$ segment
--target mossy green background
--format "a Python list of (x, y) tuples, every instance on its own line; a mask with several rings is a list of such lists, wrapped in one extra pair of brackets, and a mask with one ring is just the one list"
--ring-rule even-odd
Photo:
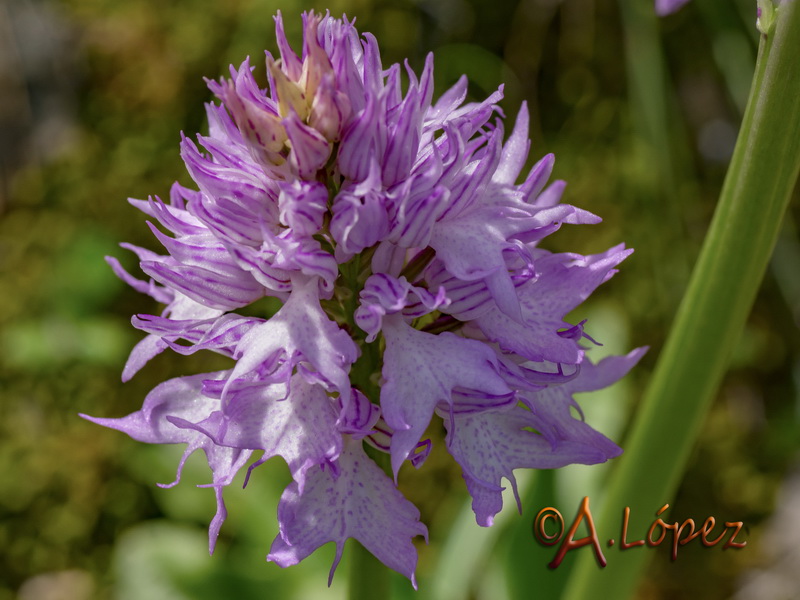
[[(166, 194), (173, 180), (191, 185), (178, 156), (179, 131), (191, 135), (205, 129), (203, 103), (212, 99), (202, 77), (217, 78), (248, 55), (261, 69), (264, 48), (275, 51), (272, 15), (281, 9), (290, 38), (299, 43), (301, 10), (313, 8), (357, 18), (357, 27), (377, 35), (385, 65), (407, 59), (419, 71), (428, 50), (435, 53), (436, 95), (466, 72), (472, 99), (481, 99), (505, 82), (504, 110), (511, 123), (523, 99), (532, 112), (532, 159), (555, 152), (555, 177), (569, 181), (564, 200), (603, 216), (603, 224), (563, 229), (544, 242), (553, 251), (599, 252), (623, 240), (637, 251), (575, 316), (604, 347), (592, 350), (592, 357), (649, 344), (651, 351), (623, 384), (581, 400), (590, 423), (621, 442), (677, 307), (716, 201), (746, 99), (757, 46), (754, 1), (695, 0), (676, 15), (657, 21), (648, 0), (337, 0), (330, 3), (258, 0), (157, 2), (153, 0), (7, 0), (0, 8), (0, 411), (0, 598), (337, 598), (346, 594), (347, 564), (342, 565), (330, 590), (324, 586), (333, 550), (328, 546), (297, 567), (285, 571), (263, 561), (275, 533), (277, 499), (289, 476), (278, 458), (256, 471), (246, 491), (233, 484), (226, 493), (230, 514), (214, 557), (207, 557), (205, 528), (214, 511), (212, 491), (193, 487), (209, 480), (202, 459), (191, 460), (181, 486), (165, 491), (154, 484), (173, 480), (180, 449), (146, 446), (77, 418), (78, 413), (117, 417), (138, 409), (147, 391), (166, 378), (220, 368), (226, 363), (217, 356), (159, 356), (128, 384), (118, 382), (125, 356), (141, 335), (128, 323), (132, 314), (159, 310), (154, 302), (119, 283), (102, 258), (112, 253), (135, 273), (134, 257), (116, 246), (121, 240), (156, 249), (142, 215), (124, 200)], [(654, 554), (637, 595), (653, 599), (731, 597), (758, 570), (776, 572), (782, 550), (770, 527), (792, 531), (783, 510), (793, 502), (778, 493), (797, 468), (800, 367), (800, 256), (794, 203), (733, 363), (698, 441), (680, 492), (669, 501), (676, 519), (745, 521), (748, 547), (737, 551), (687, 545), (671, 563), (668, 548), (639, 550)], [(396, 581), (401, 598), (551, 598), (547, 591), (568, 573), (568, 559), (557, 572), (545, 569), (555, 551), (537, 546), (529, 527), (539, 508), (554, 505), (570, 520), (582, 495), (601, 505), (606, 466), (539, 474), (523, 482), (523, 515), (508, 504), (502, 521), (485, 531), (463, 514), (467, 500), (459, 472), (439, 441), (422, 471), (402, 473), (401, 486), (420, 508), (432, 542), (420, 548), (419, 592), (412, 596), (407, 582)]]

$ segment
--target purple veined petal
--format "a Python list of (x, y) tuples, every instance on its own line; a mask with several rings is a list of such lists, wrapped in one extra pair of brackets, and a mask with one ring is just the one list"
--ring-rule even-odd
[(521, 314), (515, 286), (507, 269), (504, 253), (515, 248), (515, 244), (508, 239), (535, 226), (530, 215), (525, 211), (508, 207), (488, 206), (472, 209), (455, 218), (442, 220), (434, 226), (431, 244), (448, 271), (457, 278), (464, 281), (483, 280), (500, 310), (514, 320), (521, 321)]
[(432, 441), (429, 439), (425, 439), (418, 443), (410, 455), (408, 460), (409, 460), (415, 469), (419, 469), (427, 459), (432, 449)]
[[(170, 207), (180, 210), (188, 210), (187, 205), (193, 202), (197, 202), (201, 194), (199, 191), (186, 188), (176, 181), (172, 185), (170, 188)], [(186, 218), (191, 218), (189, 214)]]
[[(596, 224), (602, 221), (599, 217), (589, 212), (570, 205), (560, 204), (554, 206), (537, 210), (533, 208), (530, 212), (531, 216), (527, 221), (526, 226), (513, 235), (513, 239), (526, 243), (536, 243), (559, 229), (562, 224)], [(560, 182), (555, 182), (552, 187)]]
[(421, 88), (410, 68), (406, 65), (410, 80), (409, 90), (404, 100), (396, 107), (397, 113), (397, 118), (391, 129), (388, 139), (385, 153), (381, 160), (383, 184), (388, 187), (404, 180), (409, 174), (417, 156), (419, 148), (424, 114), (430, 104), (432, 84), (433, 56), (430, 52), (426, 58), (424, 70), (421, 79)]
[(274, 18), (277, 42), (281, 57), (282, 65), (291, 79), (297, 82), (300, 78), (302, 70), (302, 64), (300, 60), (289, 44), (285, 34), (282, 18), (281, 11), (279, 10)]
[(614, 356), (605, 358), (596, 364), (590, 363), (583, 365), (580, 376), (570, 383), (567, 389), (574, 393), (596, 391), (609, 386), (622, 378), (635, 366), (648, 350), (648, 347), (640, 347), (623, 356)]
[(437, 410), (446, 421), (450, 413), (457, 414), (475, 413), (506, 408), (518, 404), (517, 394), (513, 391), (503, 394), (488, 394), (482, 391), (466, 389), (458, 387), (453, 389), (450, 403), (441, 403), (437, 406)]
[(324, 48), (320, 43), (319, 25), (324, 17), (311, 11), (304, 13), (302, 17), (304, 30), (303, 43), (303, 59), (305, 90), (308, 99), (315, 98), (319, 92), (319, 87), (322, 79), (334, 74), (332, 63)]
[(224, 379), (228, 371), (217, 372), (177, 378), (161, 383), (148, 394), (141, 410), (119, 419), (106, 419), (83, 416), (95, 423), (121, 431), (136, 440), (147, 443), (188, 443), (197, 438), (195, 434), (175, 427), (166, 420), (166, 416), (176, 416), (192, 422), (201, 421), (220, 408), (220, 401), (206, 397), (201, 392), (202, 381), (208, 379)]
[[(621, 379), (641, 358), (647, 352), (647, 347), (632, 350), (628, 355), (607, 357), (595, 365), (586, 360), (581, 366), (580, 374), (572, 380), (562, 385), (552, 386), (533, 392), (525, 392), (520, 396), (524, 403), (530, 407), (534, 415), (535, 427), (554, 447), (565, 441), (578, 443), (595, 448), (609, 458), (617, 457), (622, 451), (616, 444), (584, 422), (580, 407), (573, 397), (575, 393), (602, 389)], [(580, 418), (576, 418), (572, 411), (573, 407)]]
[[(166, 228), (175, 234), (184, 235), (203, 234), (207, 231), (203, 224), (185, 209), (166, 205), (160, 198), (156, 197), (145, 201), (129, 198), (127, 202), (149, 216), (156, 219)], [(179, 189), (182, 187), (175, 183), (171, 194), (172, 198), (180, 197)]]
[(473, 321), (490, 340), (497, 342), (503, 349), (537, 362), (547, 360), (554, 363), (577, 364), (582, 360), (583, 352), (575, 342), (558, 335), (558, 331), (566, 326), (563, 320), (566, 314), (583, 302), (596, 288), (616, 272), (614, 268), (632, 252), (621, 245), (612, 248), (607, 252), (578, 259), (573, 255), (555, 255), (543, 253), (535, 260), (540, 277), (517, 288), (523, 319), (522, 325), (493, 306)]
[(431, 139), (422, 143), (417, 161), (412, 170), (412, 176), (422, 177), (421, 181), (423, 190), (431, 188), (438, 184), (444, 185), (448, 189), (459, 174), (469, 174), (470, 170), (467, 166), (472, 157), (467, 154), (467, 134), (463, 131), (464, 127), (459, 127), (457, 123), (446, 122), (441, 129), (441, 134), (435, 139)]
[(514, 128), (503, 149), (499, 164), (492, 177), (492, 181), (496, 183), (510, 185), (514, 184), (527, 158), (530, 147), (530, 141), (528, 137), (529, 119), (527, 103), (523, 102), (519, 110)]
[(270, 252), (264, 248), (262, 243), (262, 248), (254, 248), (246, 246), (231, 247), (233, 255), (241, 267), (252, 275), (252, 277), (272, 293), (268, 294), (285, 300), (286, 294), (290, 292), (292, 288), (290, 272), (286, 269), (274, 267), (275, 251)]
[[(443, 310), (450, 304), (450, 300), (447, 296), (444, 288), (440, 287), (436, 289), (436, 295), (432, 294), (424, 288), (420, 287), (412, 287), (411, 301), (407, 301), (405, 307), (402, 311), (404, 316), (410, 318), (417, 318), (428, 314), (438, 310)], [(413, 300), (414, 296), (418, 299)]]
[(322, 249), (319, 241), (309, 236), (297, 235), (291, 230), (284, 230), (277, 236), (267, 230), (263, 230), (264, 242), (261, 249), (257, 252), (249, 248), (234, 250), (237, 256), (246, 260), (253, 267), (252, 271), (256, 276), (259, 272), (270, 278), (282, 279), (291, 277), (291, 273), (299, 271), (306, 275), (319, 277), (323, 283), (326, 292), (332, 292), (333, 285), (338, 275), (338, 266), (334, 257)]
[(519, 407), (514, 407), (508, 410), (455, 414), (452, 423), (445, 418), (448, 450), (462, 468), (467, 487), (473, 499), (472, 507), (478, 524), (482, 526), (491, 526), (495, 515), (502, 509), (501, 479), (506, 478), (511, 484), (521, 513), (521, 506), (513, 471), (517, 468), (551, 469), (573, 464), (594, 464), (605, 461), (607, 457), (597, 449), (576, 442), (566, 441), (560, 442), (555, 449), (543, 436), (528, 429), (536, 426), (531, 412)]
[(374, 426), (372, 432), (364, 439), (368, 444), (374, 448), (384, 453), (389, 454), (391, 449), (392, 431), (381, 416)]
[(262, 242), (260, 224), (253, 216), (240, 206), (224, 198), (211, 198), (204, 193), (199, 201), (190, 205), (189, 210), (221, 241), (230, 245), (257, 246)]
[[(463, 147), (464, 143), (456, 128), (451, 124), (445, 124), (442, 129), (423, 128), (418, 155), (411, 172), (411, 179), (422, 178), (422, 189), (430, 189), (437, 185), (445, 171), (445, 157), (448, 157), (448, 164), (454, 162), (457, 158), (457, 153), (450, 153), (451, 137), (455, 137), (454, 143)], [(438, 138), (434, 138), (434, 134), (441, 132)], [(413, 183), (409, 181), (402, 185), (409, 185)], [(418, 182), (413, 182), (416, 186)]]
[[(503, 287), (490, 289), (485, 279), (466, 281), (459, 279), (448, 272), (441, 260), (436, 259), (425, 269), (424, 278), (429, 289), (443, 289), (450, 304), (440, 307), (441, 311), (449, 314), (462, 321), (472, 321), (493, 306), (501, 306), (495, 301), (495, 296), (500, 297), (504, 294), (511, 294), (510, 288), (506, 292)], [(505, 265), (504, 271), (498, 270), (499, 275), (507, 276), (514, 288), (518, 288), (536, 277), (530, 250), (513, 238), (502, 252)], [(513, 312), (515, 298), (511, 298), (508, 310)], [(505, 281), (500, 281), (501, 285), (505, 285)]]
[[(249, 150), (247, 150), (244, 139), (232, 118), (223, 105), (218, 105), (211, 102), (205, 104), (209, 127), (209, 136), (214, 139), (228, 144), (228, 151), (233, 151), (234, 147), (241, 156), (249, 156)], [(214, 82), (207, 82), (211, 85), (219, 85)]]
[[(200, 350), (208, 349), (227, 356), (233, 356), (234, 350), (241, 338), (252, 328), (264, 322), (264, 320), (252, 317), (242, 317), (233, 313), (229, 313), (216, 318), (200, 320), (182, 320), (167, 319), (150, 315), (135, 315), (132, 320), (134, 327), (160, 337), (175, 351), (185, 355), (192, 354)], [(172, 342), (180, 338), (190, 342), (191, 346), (178, 345)]]
[(391, 228), (387, 239), (401, 246), (408, 248), (418, 247), (423, 248), (429, 245), (434, 225), (447, 207), (449, 202), (450, 191), (443, 186), (439, 185), (422, 193), (412, 191), (402, 200), (393, 212)]
[[(427, 113), (430, 109), (434, 91), (433, 65), (434, 59), (433, 53), (429, 52), (426, 56), (422, 74), (420, 76), (418, 88), (420, 92), (418, 96), (420, 108), (423, 109), (423, 113)], [(406, 59), (405, 66), (410, 78), (415, 76)]]
[(385, 238), (389, 231), (388, 200), (385, 194), (380, 188), (377, 163), (373, 159), (370, 163), (370, 170), (366, 180), (359, 185), (351, 186), (344, 186), (334, 199), (332, 207), (332, 218), (330, 224), (330, 232), (337, 245), (337, 252), (347, 256), (360, 252)]
[[(262, 170), (252, 156), (251, 152), (243, 142), (239, 141), (240, 134), (235, 142), (227, 136), (220, 138), (209, 136), (198, 135), (197, 139), (205, 150), (210, 154), (213, 163), (224, 169), (237, 169), (251, 176), (263, 186), (268, 192), (274, 190), (274, 181), (267, 178)], [(236, 199), (246, 199), (248, 195), (241, 193)], [(251, 210), (255, 210), (259, 207), (251, 202), (249, 206)]]
[(566, 187), (566, 182), (562, 180), (556, 180), (540, 193), (536, 195), (535, 199), (532, 203), (534, 207), (544, 209), (556, 206), (560, 201), (563, 193)]
[(489, 183), (500, 159), (502, 144), (502, 133), (501, 129), (496, 129), (483, 139), (476, 141), (475, 145), (480, 144), (481, 156), (476, 156), (479, 152), (470, 152), (470, 148), (465, 150), (465, 154), (473, 156), (471, 162), (462, 169), (446, 171), (444, 177), (453, 179), (450, 184), (450, 194), (447, 207), (439, 218), (437, 224), (460, 217), (466, 211), (482, 196), (485, 189)]
[[(275, 191), (267, 188), (267, 181), (253, 173), (239, 168), (225, 166), (213, 161), (201, 153), (193, 141), (189, 137), (184, 137), (181, 142), (181, 154), (188, 171), (202, 192), (213, 197), (224, 197), (240, 201), (251, 211), (261, 210), (266, 218), (273, 219), (277, 216), (274, 205)], [(279, 147), (283, 148), (283, 141)]]
[(404, 180), (408, 175), (416, 159), (419, 146), (422, 115), (416, 99), (417, 91), (412, 89), (401, 106), (398, 121), (392, 129), (387, 137), (386, 149), (381, 161), (383, 185), (390, 187)]
[(426, 127), (431, 126), (437, 128), (441, 127), (442, 123), (463, 103), (467, 93), (468, 81), (466, 76), (462, 75), (454, 85), (441, 95), (434, 105), (426, 112)]
[[(221, 446), (207, 441), (209, 439), (204, 431), (193, 423), (176, 416), (167, 416), (166, 419), (176, 427), (190, 431), (205, 438), (201, 447), (206, 455), (208, 463), (214, 474), (213, 482), (209, 484), (202, 484), (197, 487), (214, 487), (217, 509), (209, 527), (209, 553), (213, 554), (216, 542), (223, 524), (228, 515), (223, 496), (223, 488), (231, 483), (238, 472), (250, 459), (253, 451)], [(217, 411), (211, 414), (205, 421), (214, 420), (221, 414)], [(190, 444), (181, 462), (181, 468), (188, 457), (191, 446)], [(159, 484), (160, 487), (171, 487), (179, 482), (168, 485)]]
[[(588, 211), (569, 205), (562, 204), (539, 210), (533, 214), (533, 218), (541, 228), (554, 223), (579, 224), (596, 224), (602, 222), (599, 217)], [(560, 182), (554, 182), (555, 185)]]
[[(542, 158), (533, 166), (526, 179), (519, 189), (523, 196), (523, 201), (529, 203), (536, 199), (546, 184), (552, 172), (555, 160), (554, 154), (547, 154)], [(536, 201), (536, 206), (550, 206), (545, 203), (551, 200), (549, 198)], [(554, 203), (561, 199), (559, 194)]]
[(272, 113), (277, 114), (276, 106), (266, 96), (265, 90), (260, 89), (253, 74), (254, 68), (250, 64), (248, 56), (241, 64), (238, 69), (234, 69), (233, 65), (230, 66), (230, 71), (231, 79), (237, 95), (241, 98), (250, 102), (255, 106), (261, 109)]
[(414, 572), (418, 555), (411, 541), (415, 536), (424, 536), (427, 542), (427, 529), (419, 520), (419, 511), (396, 488), (389, 477), (365, 454), (360, 441), (350, 440), (346, 442), (337, 463), (340, 476), (333, 478), (330, 469), (311, 469), (308, 473), (302, 494), (297, 483), (290, 484), (282, 494), (278, 510), (280, 533), (274, 540), (267, 559), (284, 568), (296, 564), (327, 542), (335, 541), (337, 552), (329, 576), (329, 586), (342, 555), (346, 538), (354, 538), (388, 567), (408, 577), (416, 589)]
[(208, 269), (218, 273), (236, 278), (240, 277), (243, 273), (242, 269), (238, 266), (225, 247), (217, 241), (215, 237), (209, 233), (203, 235), (187, 236), (180, 239), (167, 236), (155, 227), (151, 222), (147, 221), (146, 223), (154, 235), (176, 261), (186, 266), (196, 266)]
[[(364, 109), (365, 103), (364, 83), (357, 66), (362, 60), (362, 48), (353, 24), (345, 20), (341, 21), (326, 17), (321, 23), (318, 29), (321, 33), (324, 47), (330, 58), (337, 82), (337, 86), (348, 99), (351, 105), (351, 115), (360, 113)], [(347, 123), (343, 123), (343, 127), (346, 128)]]
[(373, 273), (384, 273), (398, 278), (405, 263), (408, 252), (407, 248), (398, 246), (388, 241), (384, 241), (379, 243), (375, 252), (372, 257), (371, 266)]
[(443, 289), (447, 297), (450, 301), (449, 305), (441, 310), (463, 321), (471, 321), (487, 310), (494, 301), (484, 281), (482, 280), (464, 281), (457, 278), (448, 272), (441, 260), (435, 258), (424, 271), (424, 279), (430, 289)]
[(283, 353), (293, 362), (304, 360), (312, 364), (316, 371), (334, 385), (341, 394), (350, 395), (349, 368), (359, 355), (358, 348), (349, 335), (326, 315), (319, 304), (318, 278), (294, 276), (292, 293), (281, 309), (269, 320), (252, 328), (240, 341), (236, 349), (237, 363), (227, 385), (252, 371), (278, 353)]
[(322, 225), (327, 208), (328, 192), (325, 186), (319, 182), (305, 182), (297, 180), (291, 183), (280, 183), (280, 194), (278, 202), (280, 211), (280, 219), (283, 224), (292, 229), (298, 234), (310, 236), (318, 232)]
[[(400, 63), (395, 63), (383, 72), (384, 86), (384, 92), (388, 109), (387, 118), (387, 124), (390, 128), (397, 124), (397, 116), (400, 111), (403, 99)], [(415, 74), (412, 74), (408, 86), (409, 91), (416, 85), (418, 85)]]
[[(128, 198), (127, 200), (130, 205), (136, 208), (148, 216), (155, 218), (157, 218), (153, 210), (153, 206), (154, 202), (152, 197), (148, 197), (148, 199), (144, 200), (133, 198)], [(161, 202), (161, 199), (156, 196), (156, 201)], [(202, 230), (202, 225), (200, 229)]]
[(344, 130), (337, 155), (337, 162), (339, 169), (343, 175), (353, 182), (362, 182), (369, 176), (371, 162), (384, 154), (386, 145), (386, 127), (383, 122), (386, 109), (384, 95), (375, 96), (371, 94), (367, 95), (365, 108), (352, 119), (348, 127)]
[(255, 159), (266, 162), (279, 158), (279, 154), (287, 138), (275, 105), (260, 94), (251, 91), (251, 86), (246, 82), (249, 74), (249, 66), (246, 70), (244, 62), (237, 75), (236, 83), (231, 81), (209, 82), (209, 87), (221, 100), (233, 118), (245, 142), (250, 149)]
[(503, 395), (511, 391), (496, 371), (496, 356), (492, 349), (478, 341), (465, 339), (448, 332), (434, 335), (415, 330), (405, 323), (401, 315), (390, 315), (384, 318), (382, 328), (386, 344), (383, 368), (384, 383), (381, 390), (381, 408), (384, 419), (394, 431), (391, 449), (393, 470), (396, 478), (401, 465), (419, 441), (429, 423), (438, 402), (450, 403), (453, 388), (460, 387), (484, 392), (490, 395)]
[(379, 47), (375, 36), (368, 32), (364, 32), (361, 44), (364, 50), (362, 66), (363, 70), (362, 75), (365, 86), (365, 93), (368, 97), (371, 94), (377, 95), (383, 92), (384, 87), (383, 76), (383, 69), (381, 60)]
[[(393, 433), (391, 429), (382, 418), (379, 418), (368, 436), (364, 438), (365, 442), (374, 448), (389, 455)], [(424, 464), (432, 448), (432, 443), (430, 439), (426, 439), (417, 443), (408, 456), (408, 460), (416, 470)]]
[(493, 113), (497, 112), (502, 115), (502, 111), (497, 104), (504, 96), (504, 85), (501, 84), (499, 88), (483, 101), (479, 103), (468, 103), (460, 106), (446, 115), (444, 122), (453, 121), (457, 121), (466, 126), (467, 137), (470, 137), (484, 125), (491, 117)]
[(510, 386), (517, 389), (531, 391), (537, 391), (549, 386), (563, 385), (579, 376), (581, 364), (569, 365), (565, 368), (563, 365), (550, 363), (544, 361), (540, 362), (527, 361), (517, 355), (498, 352), (498, 358), (501, 374)]
[(290, 162), (298, 177), (305, 180), (313, 180), (317, 173), (327, 162), (331, 152), (332, 146), (319, 132), (303, 123), (296, 113), (292, 112), (282, 121), (291, 145)]
[(143, 271), (157, 281), (209, 307), (224, 310), (230, 310), (249, 304), (265, 295), (264, 287), (243, 271), (244, 276), (235, 278), (195, 266), (186, 266), (153, 261), (144, 261), (139, 265)]
[(359, 390), (352, 388), (349, 402), (343, 404), (341, 396), (337, 399), (340, 413), (337, 422), (337, 428), (341, 433), (350, 435), (353, 439), (358, 440), (372, 434), (376, 423), (380, 417), (380, 410), (378, 406), (370, 402), (368, 398)]
[(447, 305), (449, 301), (446, 296), (443, 289), (439, 289), (436, 296), (432, 295), (428, 290), (411, 285), (404, 277), (395, 278), (383, 273), (378, 273), (370, 276), (365, 283), (363, 288), (359, 295), (360, 301), (354, 315), (356, 324), (364, 331), (368, 333), (367, 342), (372, 342), (380, 329), (383, 317), (389, 314), (393, 314), (403, 311), (405, 315), (414, 318), (425, 315)]

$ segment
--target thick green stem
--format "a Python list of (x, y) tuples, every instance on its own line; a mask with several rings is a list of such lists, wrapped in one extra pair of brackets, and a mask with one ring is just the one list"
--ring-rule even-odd
[[(644, 538), (660, 507), (672, 502), (691, 450), (723, 376), (732, 349), (737, 342), (763, 276), (800, 169), (800, 0), (783, 3), (776, 11), (774, 28), (762, 39), (756, 71), (740, 134), (713, 221), (681, 306), (636, 419), (604, 502), (605, 509), (595, 524), (609, 564), (601, 570), (590, 547), (581, 550), (564, 597), (578, 599), (594, 597), (600, 589), (606, 598), (630, 598), (646, 560), (653, 553), (646, 546), (619, 550), (623, 508), (631, 507), (627, 541)], [(619, 543), (608, 549), (605, 542), (613, 537)], [(670, 523), (666, 512), (660, 517)]]
[(390, 598), (391, 571), (359, 543), (351, 539), (348, 543), (348, 550), (350, 554), (351, 568), (349, 584), (350, 586), (348, 600), (374, 600), (378, 598), (382, 600)]

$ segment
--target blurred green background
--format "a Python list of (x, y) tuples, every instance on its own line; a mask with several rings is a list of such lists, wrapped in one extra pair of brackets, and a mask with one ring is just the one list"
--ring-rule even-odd
[[(217, 78), (249, 54), (260, 68), (265, 47), (275, 52), (272, 14), (282, 9), (289, 37), (299, 45), (300, 11), (313, 8), (357, 18), (358, 29), (377, 35), (385, 65), (407, 58), (418, 72), (428, 51), (434, 51), (437, 96), (466, 72), (472, 99), (482, 99), (504, 81), (509, 120), (526, 99), (532, 111), (532, 159), (555, 152), (555, 176), (570, 182), (564, 200), (603, 216), (603, 224), (561, 230), (544, 244), (555, 251), (598, 252), (621, 241), (637, 249), (616, 278), (575, 314), (604, 346), (591, 351), (594, 358), (648, 344), (652, 351), (623, 383), (582, 400), (589, 423), (621, 442), (679, 302), (715, 203), (747, 96), (757, 48), (754, 0), (697, 0), (669, 19), (655, 20), (650, 0), (351, 0), (311, 1), (3, 0), (0, 4), (0, 384), (0, 600), (271, 598), (340, 598), (346, 593), (347, 554), (330, 590), (324, 586), (333, 548), (327, 546), (297, 567), (285, 570), (263, 561), (275, 533), (277, 499), (290, 477), (278, 459), (259, 469), (246, 490), (233, 484), (226, 493), (230, 515), (213, 558), (206, 555), (206, 527), (214, 511), (213, 492), (193, 486), (209, 481), (202, 459), (190, 460), (182, 485), (166, 491), (154, 483), (172, 481), (181, 449), (148, 446), (82, 421), (77, 413), (118, 417), (138, 409), (148, 390), (169, 377), (215, 369), (225, 364), (218, 356), (160, 356), (125, 386), (118, 381), (127, 354), (140, 336), (129, 324), (130, 315), (159, 309), (116, 279), (102, 257), (112, 253), (136, 273), (133, 257), (116, 246), (121, 240), (156, 249), (141, 214), (126, 203), (126, 197), (166, 196), (174, 179), (191, 186), (178, 155), (179, 132), (204, 132), (205, 77)], [(676, 498), (668, 498), (674, 519), (745, 521), (747, 548), (738, 551), (688, 544), (672, 563), (667, 546), (634, 550), (653, 554), (638, 598), (792, 598), (800, 585), (800, 558), (795, 550), (800, 524), (788, 509), (798, 505), (800, 256), (794, 203), (753, 312)], [(404, 598), (548, 598), (569, 573), (570, 554), (556, 572), (545, 568), (556, 551), (538, 546), (529, 529), (538, 509), (554, 505), (570, 521), (585, 494), (599, 507), (608, 467), (576, 467), (522, 477), (523, 515), (509, 503), (494, 528), (483, 530), (471, 519), (460, 473), (439, 442), (423, 470), (401, 476), (402, 489), (420, 508), (432, 542), (420, 548), (419, 593), (398, 577), (397, 594)], [(611, 562), (619, 549), (603, 549)]]

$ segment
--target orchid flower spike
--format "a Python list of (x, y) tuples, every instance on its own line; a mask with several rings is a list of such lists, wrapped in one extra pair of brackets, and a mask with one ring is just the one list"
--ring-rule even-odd
[[(405, 65), (409, 85), (403, 86), (399, 64), (384, 68), (375, 37), (358, 33), (352, 22), (312, 13), (303, 14), (304, 42), (299, 54), (289, 47), (280, 13), (275, 19), (279, 57), (266, 53), (267, 90), (258, 86), (249, 60), (209, 86), (219, 102), (206, 105), (210, 133), (181, 139), (181, 154), (197, 189), (174, 185), (168, 199), (131, 200), (145, 215), (165, 254), (129, 245), (148, 280), (135, 279), (115, 258), (107, 258), (119, 278), (166, 306), (160, 315), (136, 314), (132, 324), (146, 334), (132, 352), (122, 376), (127, 381), (152, 358), (168, 348), (184, 355), (207, 349), (232, 359), (228, 370), (169, 379), (154, 388), (139, 411), (121, 419), (85, 417), (147, 443), (186, 445), (185, 457), (202, 448), (211, 470), (217, 509), (208, 534), (212, 552), (226, 514), (222, 491), (248, 463), (250, 471), (277, 455), (285, 461), (293, 479), (277, 506), (279, 531), (266, 558), (284, 567), (296, 564), (326, 542), (336, 543), (332, 577), (347, 538), (355, 538), (386, 565), (414, 581), (417, 556), (413, 538), (428, 536), (418, 510), (395, 486), (404, 463), (421, 466), (434, 444), (425, 435), (432, 421), (447, 430), (442, 445), (460, 465), (478, 524), (488, 527), (502, 507), (502, 478), (515, 487), (514, 469), (601, 463), (622, 453), (617, 445), (576, 416), (574, 393), (603, 388), (626, 374), (642, 356), (644, 349), (594, 363), (586, 357), (584, 324), (564, 320), (633, 252), (622, 244), (590, 256), (546, 251), (540, 242), (563, 225), (593, 224), (601, 220), (592, 213), (560, 202), (564, 182), (548, 183), (554, 156), (544, 156), (521, 178), (529, 153), (529, 112), (523, 103), (507, 140), (498, 104), (502, 87), (482, 102), (466, 102), (466, 77), (434, 100), (432, 55), (418, 75)], [(273, 315), (241, 310), (267, 296), (282, 305)], [(365, 452), (365, 444), (389, 456), (387, 473)]]

